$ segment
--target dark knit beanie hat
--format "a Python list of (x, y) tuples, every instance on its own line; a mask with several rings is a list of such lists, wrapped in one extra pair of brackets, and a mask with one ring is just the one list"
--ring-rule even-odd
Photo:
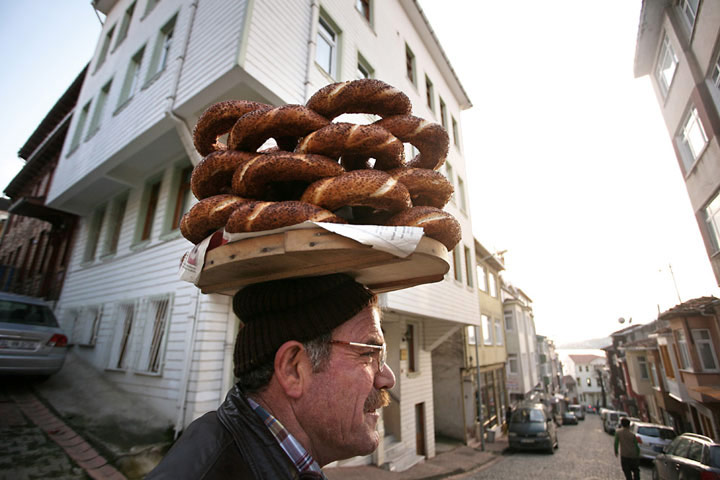
[(235, 373), (236, 377), (272, 359), (280, 346), (290, 340), (306, 342), (328, 333), (374, 302), (375, 296), (373, 292), (343, 273), (320, 276), (278, 280), (249, 285), (237, 292), (233, 298), (233, 310), (243, 323), (236, 340), (234, 353)]

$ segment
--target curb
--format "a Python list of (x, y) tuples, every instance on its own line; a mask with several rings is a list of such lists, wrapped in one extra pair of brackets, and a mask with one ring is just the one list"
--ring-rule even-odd
[(13, 401), (32, 422), (46, 433), (56, 444), (60, 446), (71, 459), (76, 463), (94, 480), (127, 480), (127, 478), (114, 467), (88, 443), (52, 412), (32, 393), (10, 394)]

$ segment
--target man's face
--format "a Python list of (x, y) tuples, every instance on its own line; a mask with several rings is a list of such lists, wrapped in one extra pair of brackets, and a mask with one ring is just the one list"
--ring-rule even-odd
[[(387, 364), (382, 372), (378, 371), (377, 350), (354, 346), (333, 344), (329, 364), (324, 371), (314, 374), (302, 403), (302, 412), (297, 412), (304, 429), (310, 436), (312, 453), (321, 466), (332, 461), (371, 453), (378, 447), (379, 439), (376, 427), (379, 416), (377, 409), (385, 405), (378, 390), (393, 388), (396, 378)], [(368, 307), (334, 330), (332, 336), (333, 340), (383, 346), (384, 338), (380, 325), (380, 315), (378, 307)]]

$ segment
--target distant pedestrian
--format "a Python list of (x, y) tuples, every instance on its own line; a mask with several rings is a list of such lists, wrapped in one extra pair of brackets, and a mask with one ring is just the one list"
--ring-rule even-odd
[(614, 451), (617, 458), (619, 445), (621, 464), (626, 480), (640, 480), (639, 461), (639, 455), (640, 451), (637, 439), (634, 434), (629, 430), (630, 422), (627, 417), (623, 417), (620, 421), (621, 427), (615, 433)]
[(512, 414), (512, 408), (508, 405), (505, 412), (505, 421), (504, 430), (506, 433), (509, 429), (509, 425)]

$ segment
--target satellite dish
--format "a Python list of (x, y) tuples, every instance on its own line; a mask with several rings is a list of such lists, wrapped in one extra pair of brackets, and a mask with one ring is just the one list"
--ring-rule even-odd
[(618, 321), (620, 324), (624, 324), (625, 322), (625, 321), (624, 317), (620, 317), (618, 320)]

